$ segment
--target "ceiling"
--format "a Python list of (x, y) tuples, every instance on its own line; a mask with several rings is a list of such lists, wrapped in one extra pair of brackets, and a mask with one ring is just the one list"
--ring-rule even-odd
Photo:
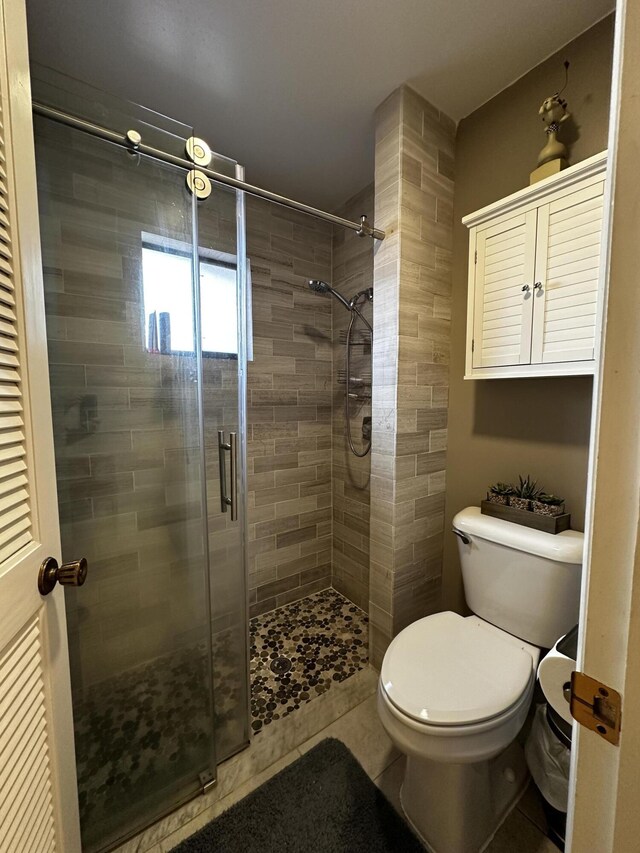
[(386, 0), (57, 0), (27, 0), (32, 57), (37, 61), (189, 124), (216, 150), (245, 164), (247, 181), (331, 210), (373, 180), (373, 111), (395, 87), (406, 81), (455, 120), (459, 120), (605, 15), (612, 8), (611, 0)]

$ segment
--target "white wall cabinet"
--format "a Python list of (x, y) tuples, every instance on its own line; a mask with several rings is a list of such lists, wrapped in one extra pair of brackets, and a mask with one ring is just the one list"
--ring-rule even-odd
[(601, 249), (606, 151), (463, 218), (462, 222), (470, 228), (469, 290), (468, 298), (466, 378), (488, 378), (582, 374), (593, 373), (596, 335), (601, 309)]

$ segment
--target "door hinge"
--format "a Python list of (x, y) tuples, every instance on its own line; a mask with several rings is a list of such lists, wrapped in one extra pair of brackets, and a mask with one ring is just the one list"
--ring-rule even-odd
[(583, 673), (574, 671), (571, 677), (570, 712), (574, 719), (583, 726), (597, 733), (603, 738), (614, 745), (619, 744), (621, 726), (622, 698), (619, 692), (605, 685), (601, 682)]
[(476, 340), (472, 339), (472, 344), (471, 349), (472, 353), (474, 352), (475, 348), (475, 341)]
[(477, 264), (478, 255), (477, 250), (474, 253), (474, 263)]

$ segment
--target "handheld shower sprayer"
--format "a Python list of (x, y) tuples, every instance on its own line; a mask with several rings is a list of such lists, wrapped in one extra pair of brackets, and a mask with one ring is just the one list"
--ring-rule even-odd
[(321, 294), (329, 294), (336, 298), (350, 313), (350, 318), (346, 336), (345, 367), (346, 371), (345, 406), (345, 417), (346, 433), (349, 446), (354, 455), (361, 457), (366, 456), (370, 450), (371, 444), (370, 433), (367, 437), (367, 443), (362, 451), (358, 451), (354, 446), (351, 433), (350, 399), (358, 396), (351, 393), (351, 384), (353, 380), (351, 376), (351, 339), (353, 327), (357, 317), (362, 321), (371, 336), (371, 344), (373, 344), (373, 330), (371, 324), (363, 315), (358, 304), (361, 300), (373, 302), (373, 288), (369, 287), (359, 291), (349, 300), (332, 288), (330, 284), (324, 281), (312, 279), (308, 281), (308, 286), (313, 292)]
[(332, 288), (327, 282), (320, 280), (309, 280), (308, 285), (311, 290), (317, 293), (325, 294), (328, 293), (337, 299), (349, 310), (351, 310), (351, 305), (340, 293)]

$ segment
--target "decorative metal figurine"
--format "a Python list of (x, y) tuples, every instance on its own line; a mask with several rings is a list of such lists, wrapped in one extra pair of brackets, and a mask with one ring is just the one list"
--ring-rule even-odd
[(531, 183), (546, 177), (559, 171), (566, 167), (568, 152), (566, 146), (558, 140), (557, 136), (563, 122), (570, 118), (570, 114), (567, 110), (567, 102), (560, 97), (567, 85), (569, 62), (564, 62), (566, 78), (564, 86), (560, 91), (545, 99), (540, 108), (538, 113), (546, 127), (547, 140), (546, 144), (540, 152), (537, 159), (538, 168), (530, 174)]
[(570, 117), (570, 113), (566, 111), (567, 103), (557, 93), (545, 99), (538, 112), (546, 126), (546, 131), (548, 138), (547, 143), (538, 155), (538, 167), (552, 160), (559, 159), (566, 159), (568, 151), (565, 145), (556, 138), (561, 124)]

